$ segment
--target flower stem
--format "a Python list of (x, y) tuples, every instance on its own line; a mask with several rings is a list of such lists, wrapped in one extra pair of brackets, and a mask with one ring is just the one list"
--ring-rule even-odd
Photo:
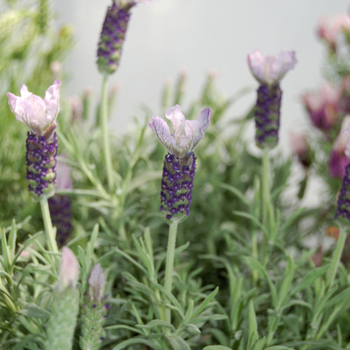
[(103, 140), (104, 152), (106, 169), (108, 182), (108, 188), (111, 192), (113, 188), (113, 172), (109, 141), (108, 130), (108, 75), (104, 73), (103, 78), (100, 111)]
[[(172, 287), (172, 276), (174, 263), (175, 251), (176, 242), (177, 228), (178, 224), (177, 222), (173, 222), (169, 227), (169, 234), (167, 252), (166, 259), (165, 282), (165, 290), (171, 293)], [(170, 323), (171, 321), (171, 310), (166, 308), (165, 313), (165, 317), (166, 321)]]
[(42, 198), (40, 201), (41, 208), (46, 234), (48, 247), (51, 252), (58, 253), (58, 249), (56, 241), (56, 239), (52, 225), (52, 223), (47, 198)]
[(338, 238), (337, 243), (328, 273), (326, 284), (327, 291), (329, 291), (331, 288), (333, 284), (335, 276), (336, 275), (339, 264), (342, 254), (346, 238), (346, 233), (344, 229), (340, 226), (340, 233)]
[[(262, 208), (261, 213), (262, 211), (262, 222), (267, 229), (269, 221), (269, 208), (271, 199), (270, 196), (270, 186), (269, 177), (270, 173), (269, 158), (269, 152), (268, 148), (264, 148), (263, 152), (262, 167), (262, 178), (261, 182), (262, 192), (262, 200), (261, 204)], [(264, 233), (262, 241), (262, 264), (265, 265), (266, 256), (267, 252), (267, 246), (269, 238)]]

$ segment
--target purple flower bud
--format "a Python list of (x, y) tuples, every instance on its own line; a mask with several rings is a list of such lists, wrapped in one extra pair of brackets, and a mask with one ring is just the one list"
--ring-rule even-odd
[(97, 52), (97, 63), (99, 71), (103, 73), (111, 74), (115, 72), (119, 65), (119, 61), (122, 53), (122, 49), (125, 39), (126, 30), (131, 16), (130, 10), (139, 2), (149, 3), (151, 0), (117, 0), (113, 2), (112, 6), (108, 7), (105, 19), (103, 25)]

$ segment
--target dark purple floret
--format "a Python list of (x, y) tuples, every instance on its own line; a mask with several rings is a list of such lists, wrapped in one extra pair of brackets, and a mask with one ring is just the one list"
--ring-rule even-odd
[(120, 59), (122, 52), (122, 47), (125, 39), (125, 35), (130, 17), (131, 16), (130, 9), (137, 4), (134, 2), (129, 2), (127, 5), (120, 7), (114, 2), (112, 6), (108, 7), (105, 19), (103, 25), (97, 52), (97, 63), (99, 71), (102, 73), (112, 74), (118, 68)]
[(70, 196), (64, 195), (55, 194), (54, 196), (49, 199), (49, 207), (52, 221), (53, 225), (57, 228), (56, 239), (59, 246), (64, 246), (71, 235), (72, 231), (72, 215), (71, 200)]
[(46, 140), (45, 136), (38, 136), (28, 131), (26, 145), (26, 158), (27, 174), (26, 178), (28, 181), (28, 188), (32, 195), (37, 199), (44, 197), (48, 198), (54, 195), (55, 191), (56, 173), (57, 140), (56, 133), (48, 140)]
[(335, 219), (339, 217), (340, 216), (350, 221), (350, 164), (348, 164), (345, 170), (345, 175), (344, 175), (340, 191), (338, 197), (337, 211), (335, 217)]
[(282, 92), (278, 83), (271, 86), (261, 84), (257, 91), (257, 100), (254, 113), (256, 126), (256, 143), (258, 147), (263, 148), (265, 147), (270, 148), (274, 148), (278, 142), (278, 135), (280, 124), (280, 112)]
[(161, 205), (160, 210), (164, 212), (164, 216), (166, 220), (175, 220), (182, 221), (187, 216), (189, 216), (190, 205), (192, 201), (192, 195), (193, 181), (196, 165), (196, 158), (193, 153), (183, 158), (180, 158), (170, 154), (166, 155), (164, 163), (161, 196)]

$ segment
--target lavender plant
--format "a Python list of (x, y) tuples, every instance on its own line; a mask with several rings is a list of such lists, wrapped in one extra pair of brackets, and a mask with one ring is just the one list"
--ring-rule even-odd
[[(228, 107), (235, 109), (234, 102), (250, 90), (246, 88), (227, 98), (215, 88), (215, 73), (209, 73), (200, 94), (183, 114), (179, 105), (186, 93), (186, 75), (181, 73), (175, 86), (168, 84), (164, 87), (161, 109), (172, 123), (173, 133), (162, 118), (151, 118), (153, 111), (145, 109), (145, 122), (136, 122), (132, 132), (115, 138), (101, 137), (100, 125), (88, 122), (85, 117), (92, 113), (90, 93), (74, 112), (77, 117), (72, 121), (72, 109), (63, 107), (55, 129), (63, 161), (68, 165), (74, 186), (56, 186), (57, 195), (70, 197), (74, 210), (60, 211), (61, 219), (52, 222), (59, 232), (63, 214), (74, 218), (71, 235), (65, 237), (66, 247), (62, 249), (61, 269), (57, 265), (60, 252), (55, 246), (55, 229), (49, 225), (50, 212), (43, 210), (49, 244), (46, 248), (35, 204), (24, 205), (34, 218), (11, 222), (12, 210), (2, 211), (0, 235), (0, 344), (3, 349), (66, 349), (189, 350), (264, 350), (349, 349), (350, 331), (348, 319), (350, 296), (347, 266), (348, 224), (345, 219), (337, 229), (333, 220), (336, 209), (336, 194), (341, 186), (341, 179), (331, 174), (346, 174), (346, 83), (335, 99), (311, 98), (306, 106), (312, 122), (320, 119), (321, 131), (311, 139), (300, 138), (295, 151), (302, 165), (302, 176), (312, 178), (317, 174), (322, 174), (330, 194), (318, 208), (302, 208), (299, 200), (303, 194), (285, 197), (286, 184), (290, 183), (291, 159), (277, 152), (272, 157), (266, 148), (277, 147), (280, 89), (277, 82), (295, 63), (294, 54), (285, 53), (282, 60), (263, 57), (251, 63), (252, 70), (271, 95), (261, 93), (257, 103), (252, 99), (246, 113), (236, 120), (227, 117)], [(125, 40), (125, 27), (112, 27), (137, 3), (117, 1), (111, 4), (99, 46), (114, 60), (106, 69), (118, 64), (117, 44)], [(321, 233), (330, 225), (329, 233), (337, 240), (331, 250), (305, 247), (304, 241), (315, 229)], [(30, 111), (32, 98), (41, 106), (40, 122), (48, 119), (47, 105), (35, 95), (20, 98), (10, 95), (14, 112), (22, 119), (22, 103)], [(244, 138), (244, 130), (256, 117), (258, 145), (265, 148), (262, 157), (250, 152), (252, 140)], [(22, 140), (3, 133), (1, 142), (14, 148), (24, 148)], [(36, 131), (36, 138), (53, 135), (54, 118)], [(36, 180), (41, 201), (53, 181), (44, 177)], [(104, 89), (99, 112), (103, 126), (110, 112)], [(347, 201), (341, 189), (339, 200), (341, 213), (348, 212)], [(106, 172), (106, 145), (114, 150), (109, 156), (112, 172)], [(40, 30), (50, 30), (48, 6), (40, 16), (48, 21)], [(8, 163), (8, 178), (18, 177), (18, 168)], [(58, 82), (48, 92), (57, 105)], [(339, 51), (335, 40), (329, 51), (333, 60)], [(37, 119), (27, 118), (30, 128), (41, 126)], [(8, 203), (14, 203), (13, 195), (0, 193)], [(161, 142), (156, 143), (153, 134), (148, 132), (149, 124)], [(0, 159), (6, 159), (4, 148), (0, 146)], [(168, 153), (163, 164), (159, 161), (164, 155), (164, 145)], [(343, 17), (341, 30), (345, 31), (347, 21)], [(52, 75), (65, 74), (56, 67)], [(37, 154), (37, 148), (32, 148), (30, 158)], [(200, 140), (200, 152), (193, 153)], [(317, 218), (307, 229), (305, 223)], [(29, 159), (30, 167), (39, 163)], [(6, 186), (0, 176), (1, 189)], [(159, 182), (162, 186), (159, 204)], [(39, 90), (45, 86), (42, 78)], [(342, 188), (347, 186), (346, 175)], [(15, 87), (22, 83), (15, 79)]]

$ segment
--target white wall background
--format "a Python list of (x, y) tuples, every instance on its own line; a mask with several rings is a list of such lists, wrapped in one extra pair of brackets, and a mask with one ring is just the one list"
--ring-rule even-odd
[[(220, 74), (216, 85), (228, 96), (245, 86), (258, 86), (247, 68), (246, 55), (258, 47), (265, 54), (274, 54), (281, 50), (296, 50), (299, 63), (294, 70), (289, 72), (282, 84), (284, 93), (283, 98), (281, 133), (282, 147), (287, 148), (288, 131), (292, 129), (302, 129), (309, 124), (301, 104), (299, 96), (305, 90), (317, 87), (322, 81), (322, 76), (320, 71), (325, 53), (324, 47), (316, 37), (315, 27), (319, 18), (323, 15), (331, 16), (348, 11), (349, 4), (347, 0), (174, 0), (155, 0), (149, 5), (139, 4), (134, 9), (129, 27), (119, 70), (111, 77), (110, 84), (120, 82), (121, 90), (112, 123), (115, 132), (123, 131), (135, 115), (143, 115), (140, 107), (141, 103), (147, 104), (158, 115), (161, 89), (167, 77), (175, 78), (178, 72), (185, 68), (189, 73), (187, 102), (197, 96), (206, 73), (215, 68)], [(96, 92), (100, 90), (101, 78), (95, 65), (97, 44), (106, 9), (111, 4), (111, 0), (53, 0), (53, 5), (59, 15), (59, 22), (72, 22), (76, 31), (76, 46), (74, 51), (66, 62), (64, 67), (73, 75), (67, 90), (72, 95), (77, 95), (88, 85), (92, 85)], [(248, 108), (255, 99), (255, 92), (252, 92), (230, 111), (234, 117)]]

